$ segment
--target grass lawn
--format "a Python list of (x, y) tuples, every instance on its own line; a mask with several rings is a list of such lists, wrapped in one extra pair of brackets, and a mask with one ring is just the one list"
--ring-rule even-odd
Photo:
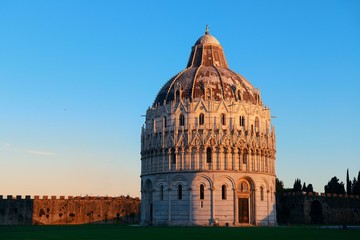
[(107, 225), (80, 225), (42, 226), (0, 226), (0, 240), (15, 239), (33, 240), (50, 239), (54, 240), (59, 239), (64, 239), (69, 240), (74, 239), (78, 240), (83, 239), (89, 240), (94, 239), (119, 239), (123, 240), (146, 239), (154, 239), (158, 240), (165, 239), (194, 240), (198, 239), (215, 240), (237, 239), (250, 240), (275, 240), (288, 239), (292, 240), (301, 239), (308, 240), (317, 239), (335, 240), (345, 239), (349, 240), (354, 239), (360, 240), (360, 230), (344, 229), (324, 229), (317, 227), (249, 227), (235, 228), (231, 227), (227, 228), (223, 227), (148, 227), (117, 225)]

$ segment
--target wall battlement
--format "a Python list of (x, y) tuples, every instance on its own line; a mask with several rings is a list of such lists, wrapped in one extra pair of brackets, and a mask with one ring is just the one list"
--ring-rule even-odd
[(314, 196), (318, 197), (339, 198), (349, 198), (360, 199), (360, 196), (358, 195), (351, 195), (343, 194), (325, 193), (320, 193), (320, 194), (317, 192), (287, 192), (282, 194), (284, 195), (282, 196)]
[(283, 224), (309, 224), (313, 223), (318, 224), (341, 224), (345, 225), (350, 224), (360, 224), (360, 196), (352, 195), (323, 193), (319, 194), (315, 192), (311, 193), (301, 192), (289, 192), (287, 193), (277, 195), (277, 211), (278, 223)]
[(100, 223), (129, 222), (133, 223), (139, 221), (140, 205), (140, 199), (127, 196), (110, 197), (106, 196), (41, 196), (36, 195), (32, 197), (28, 195), (24, 196), (18, 195), (14, 196), (10, 195), (4, 196), (0, 194), (0, 225), (33, 224), (71, 224)]
[[(76, 199), (78, 200), (82, 199), (83, 200), (107, 200), (112, 199), (112, 200), (124, 198), (129, 198), (129, 196), (119, 196), (115, 197), (103, 196), (54, 196), (42, 195), (44, 196), (34, 195), (35, 196), (25, 195), (23, 198), (23, 195), (19, 195), (13, 196), (14, 195), (9, 195), (3, 196), (5, 195), (0, 195), (0, 200), (49, 200), (47, 199), (56, 200)], [(137, 197), (135, 198), (132, 199), (136, 199), (141, 200)]]

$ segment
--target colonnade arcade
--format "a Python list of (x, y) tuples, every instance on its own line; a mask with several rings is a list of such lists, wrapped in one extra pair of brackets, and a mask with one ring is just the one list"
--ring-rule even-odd
[(180, 171), (215, 170), (227, 170), (251, 172), (258, 172), (274, 174), (275, 170), (274, 168), (275, 154), (272, 149), (242, 148), (221, 146), (218, 147), (205, 145), (203, 146), (185, 147), (171, 148), (159, 150), (148, 151), (148, 153), (143, 155), (142, 162), (142, 174), (146, 174), (158, 172)]

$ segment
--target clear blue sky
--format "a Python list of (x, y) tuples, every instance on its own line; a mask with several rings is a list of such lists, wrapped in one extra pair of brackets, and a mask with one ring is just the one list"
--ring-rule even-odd
[(210, 31), (222, 44), (231, 69), (243, 75), (256, 87), (260, 88), (263, 101), (277, 118), (273, 119), (277, 135), (277, 176), (285, 183), (285, 187), (292, 187), (295, 177), (314, 185), (315, 190), (322, 192), (325, 184), (334, 176), (345, 182), (347, 167), (352, 179), (360, 169), (360, 13), (360, 1), (352, 1), (142, 1), (34, 1), (1, 0), (0, 8), (0, 194), (61, 195), (125, 195), (140, 196), (140, 130), (145, 118), (141, 117), (152, 103), (159, 89), (171, 77), (185, 68), (192, 45), (204, 32), (206, 23), (210, 25)]

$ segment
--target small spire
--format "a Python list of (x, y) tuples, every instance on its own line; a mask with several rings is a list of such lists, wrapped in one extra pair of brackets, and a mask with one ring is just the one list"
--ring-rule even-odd
[(207, 23), (206, 28), (205, 34), (209, 34), (209, 27)]

